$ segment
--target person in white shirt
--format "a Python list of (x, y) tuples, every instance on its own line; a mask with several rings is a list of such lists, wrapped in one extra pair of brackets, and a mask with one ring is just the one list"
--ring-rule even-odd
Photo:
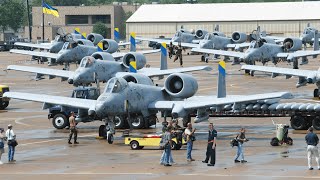
[(10, 143), (14, 140), (15, 140), (16, 136), (13, 131), (12, 129), (12, 125), (10, 123), (8, 126), (8, 130), (6, 131), (6, 135), (8, 142), (8, 161), (11, 162), (15, 162), (14, 157), (15, 150), (15, 146)]
[(192, 125), (193, 124), (189, 123), (188, 122), (187, 127), (184, 132), (184, 136), (186, 136), (187, 148), (187, 161), (196, 161), (192, 158), (191, 154), (192, 148), (193, 150), (193, 142), (195, 139), (194, 133), (196, 129), (194, 128), (193, 130)]

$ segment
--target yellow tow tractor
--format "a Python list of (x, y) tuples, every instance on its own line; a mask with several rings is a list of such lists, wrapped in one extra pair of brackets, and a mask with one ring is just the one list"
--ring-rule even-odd
[[(161, 134), (159, 134), (154, 135), (137, 135), (125, 137), (125, 143), (126, 145), (130, 145), (131, 149), (135, 150), (139, 149), (143, 149), (145, 146), (148, 147), (156, 147), (160, 148), (160, 142), (162, 138), (162, 136)], [(184, 145), (186, 144), (182, 136), (181, 136), (176, 136), (172, 138), (172, 145), (171, 149), (173, 150), (177, 150), (181, 149), (182, 145)], [(180, 134), (182, 135), (182, 133)], [(179, 137), (181, 138), (178, 138)], [(181, 140), (178, 140), (179, 139)]]
[(9, 87), (5, 85), (0, 85), (0, 110), (2, 110), (6, 108), (9, 104), (9, 98), (6, 98), (2, 97), (4, 93), (9, 91)]

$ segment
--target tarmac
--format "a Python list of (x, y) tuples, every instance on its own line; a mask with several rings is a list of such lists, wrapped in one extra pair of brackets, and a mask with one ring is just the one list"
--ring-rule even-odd
[[(124, 145), (121, 129), (116, 132), (114, 144), (108, 144), (105, 140), (97, 139), (98, 129), (103, 122), (79, 123), (79, 145), (67, 145), (68, 130), (56, 130), (47, 118), (48, 110), (42, 110), (42, 103), (37, 103), (12, 99), (7, 109), (0, 111), (0, 127), (6, 128), (8, 124), (13, 124), (13, 129), (17, 137), (19, 144), (16, 148), (15, 163), (7, 163), (7, 153), (2, 155), (2, 161), (6, 164), (0, 165), (0, 175), (1, 179), (96, 179), (187, 179), (204, 178), (227, 179), (311, 179), (320, 178), (320, 172), (314, 164), (314, 171), (308, 170), (307, 161), (306, 145), (304, 139), (306, 131), (299, 131), (289, 130), (289, 135), (293, 140), (293, 146), (286, 146), (272, 147), (269, 142), (275, 135), (275, 127), (271, 122), (290, 124), (289, 117), (275, 118), (240, 118), (230, 117), (210, 118), (209, 122), (213, 123), (218, 133), (217, 154), (216, 165), (212, 168), (201, 162), (205, 157), (208, 121), (194, 125), (197, 130), (192, 157), (197, 160), (193, 162), (186, 162), (186, 145), (180, 150), (173, 151), (173, 158), (175, 162), (172, 167), (165, 167), (159, 164), (162, 151), (155, 147), (145, 148), (141, 150), (131, 150), (130, 146)], [(255, 72), (255, 77), (245, 76), (243, 71), (239, 71), (240, 65), (232, 66), (230, 61), (227, 65), (227, 90), (229, 95), (243, 95), (281, 91), (287, 91), (292, 93), (299, 99), (285, 100), (292, 102), (318, 102), (312, 99), (315, 84), (299, 88), (294, 88), (298, 78), (285, 79), (283, 76), (272, 79), (264, 73)], [(0, 84), (9, 85), (12, 92), (25, 92), (65, 96), (71, 96), (73, 87), (66, 82), (62, 82), (59, 78), (50, 80), (46, 79), (38, 81), (34, 80), (35, 75), (31, 73), (10, 71), (3, 71), (9, 64), (42, 67), (48, 67), (47, 64), (39, 64), (35, 61), (29, 61), (30, 56), (11, 54), (7, 52), (0, 52)], [(200, 61), (200, 55), (184, 55), (184, 67), (200, 65), (208, 65), (213, 67), (213, 71), (207, 72), (196, 72), (192, 73), (197, 79), (199, 83), (199, 89), (197, 95), (216, 95), (217, 73), (218, 61), (211, 61), (207, 64)], [(234, 163), (234, 157), (237, 149), (228, 144), (242, 126), (247, 129), (246, 137), (251, 140), (245, 144), (245, 158), (248, 163)], [(151, 134), (161, 132), (161, 117), (160, 122), (153, 128), (142, 130), (133, 130), (132, 133)], [(154, 67), (160, 67), (160, 54), (147, 55), (147, 63)], [(300, 66), (301, 69), (307, 69), (318, 70), (318, 59), (309, 59), (309, 64)], [(169, 68), (179, 67), (179, 62), (168, 59)], [(282, 61), (278, 66), (291, 68), (293, 66)], [(52, 66), (51, 68), (62, 69), (64, 66)], [(156, 83), (163, 84), (163, 80), (155, 80)], [(75, 70), (76, 65), (72, 64), (70, 69)], [(268, 66), (274, 66), (270, 62)]]

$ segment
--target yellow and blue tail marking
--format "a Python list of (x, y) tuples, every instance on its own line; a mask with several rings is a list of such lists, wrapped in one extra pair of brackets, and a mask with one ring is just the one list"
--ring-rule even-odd
[(218, 70), (221, 75), (225, 76), (226, 74), (226, 66), (225, 61), (220, 61), (218, 66)]
[(115, 28), (114, 31), (114, 39), (117, 41), (115, 42), (119, 42), (120, 38), (119, 28)]
[(103, 50), (103, 43), (101, 42), (100, 41), (97, 45), (97, 50), (98, 52), (102, 52)]
[(130, 39), (131, 51), (135, 51), (136, 49), (136, 42), (135, 37), (136, 39), (136, 33), (132, 32), (131, 34), (130, 32)]
[(167, 52), (166, 43), (161, 43), (161, 47), (160, 47), (162, 55), (165, 56), (167, 56)]
[(75, 34), (80, 34), (80, 29), (79, 28), (75, 28), (74, 31)]
[(136, 73), (137, 71), (136, 62), (135, 61), (131, 61), (130, 63), (129, 70), (131, 72)]
[(81, 37), (82, 39), (86, 39), (87, 35), (84, 31), (82, 34), (81, 32)]

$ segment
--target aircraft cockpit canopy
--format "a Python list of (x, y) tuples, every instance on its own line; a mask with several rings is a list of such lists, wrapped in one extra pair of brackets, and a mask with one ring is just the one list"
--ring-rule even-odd
[(175, 36), (178, 37), (182, 36), (181, 35), (181, 32), (176, 32)]
[(210, 40), (212, 35), (209, 33), (205, 35), (204, 40)]
[(117, 78), (113, 78), (109, 80), (107, 84), (105, 89), (105, 93), (117, 93), (121, 92), (125, 87), (126, 85), (125, 81), (126, 83), (125, 79), (124, 82), (120, 81), (122, 80)]
[(81, 60), (80, 65), (80, 67), (85, 68), (91, 67), (94, 62), (95, 62), (95, 58), (91, 57), (92, 56), (89, 56), (85, 57)]
[(251, 41), (250, 46), (249, 44), (249, 49), (258, 48), (258, 43), (257, 45), (256, 41)]

